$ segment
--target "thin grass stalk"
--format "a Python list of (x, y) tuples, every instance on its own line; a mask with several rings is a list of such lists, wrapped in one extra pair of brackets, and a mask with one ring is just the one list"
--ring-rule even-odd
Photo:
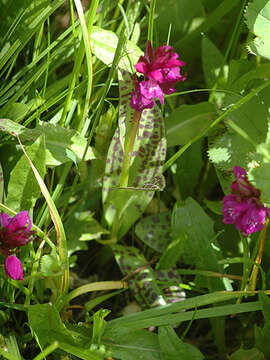
[(248, 290), (252, 290), (251, 291), (255, 290), (256, 286), (259, 267), (261, 264), (264, 248), (265, 243), (266, 231), (268, 223), (269, 222), (266, 222), (263, 229), (262, 230), (260, 236), (260, 243), (256, 259), (255, 258), (255, 263), (253, 266), (252, 273), (251, 273), (249, 285)]
[(155, 10), (156, 4), (156, 0), (151, 0), (150, 5), (150, 9), (148, 25), (148, 31), (147, 38), (153, 45), (153, 36), (154, 22)]
[(213, 100), (215, 90), (217, 87), (218, 86), (218, 82), (222, 73), (222, 70), (227, 61), (232, 48), (234, 42), (238, 35), (240, 22), (242, 18), (245, 7), (247, 3), (247, 0), (244, 0), (242, 4), (241, 8), (236, 21), (233, 32), (228, 45), (217, 75), (216, 80), (213, 86), (212, 91), (210, 94), (209, 98), (209, 102), (212, 102)]
[[(78, 80), (79, 74), (85, 53), (88, 58), (87, 62), (88, 68), (88, 74), (90, 77), (88, 80), (88, 96), (91, 95), (92, 84), (93, 78), (93, 74), (91, 62), (91, 47), (89, 38), (89, 34), (91, 34), (93, 24), (99, 0), (92, 0), (91, 5), (89, 12), (88, 12), (86, 21), (81, 19), (84, 19), (83, 11), (79, 0), (76, 0), (75, 3), (80, 19), (82, 30), (83, 39), (81, 40), (79, 48), (76, 56), (72, 73), (72, 78), (69, 87), (68, 94), (63, 111), (59, 124), (63, 126), (65, 125), (66, 116), (71, 104), (72, 99), (75, 88), (76, 83)], [(78, 10), (81, 6), (80, 13)], [(84, 22), (84, 26), (83, 28), (82, 22)], [(87, 49), (89, 50), (87, 53)]]
[(43, 180), (27, 154), (18, 136), (17, 137), (18, 141), (22, 150), (28, 161), (32, 169), (38, 183), (41, 191), (48, 204), (50, 211), (51, 216), (55, 227), (57, 239), (58, 248), (59, 256), (64, 268), (64, 273), (62, 277), (62, 281), (61, 285), (60, 294), (64, 294), (68, 292), (69, 284), (69, 263), (67, 243), (64, 228), (60, 217), (57, 209), (51, 197)]

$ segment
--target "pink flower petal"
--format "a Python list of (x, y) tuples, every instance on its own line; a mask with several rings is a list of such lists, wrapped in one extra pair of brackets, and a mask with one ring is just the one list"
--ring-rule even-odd
[(24, 229), (28, 223), (27, 229), (25, 230), (30, 230), (32, 226), (32, 224), (28, 211), (23, 211), (19, 213), (11, 219), (8, 225), (8, 230), (9, 232), (13, 232), (19, 229)]
[(159, 98), (160, 101), (163, 105), (164, 103), (164, 98), (162, 90), (156, 81), (149, 80), (147, 81), (142, 81), (139, 85), (139, 90), (142, 95), (146, 98), (148, 99), (152, 99)]
[(2, 228), (8, 226), (10, 219), (9, 215), (5, 213), (1, 213), (0, 216), (0, 220)]

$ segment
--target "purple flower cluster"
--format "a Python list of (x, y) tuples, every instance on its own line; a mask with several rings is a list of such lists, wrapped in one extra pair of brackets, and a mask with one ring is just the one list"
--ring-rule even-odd
[(31, 220), (27, 211), (22, 211), (12, 218), (8, 214), (2, 213), (0, 215), (0, 221), (2, 227), (0, 231), (0, 252), (6, 257), (4, 265), (6, 275), (15, 280), (23, 280), (23, 271), (22, 266), (20, 261), (13, 253), (15, 248), (23, 246), (27, 244), (32, 238), (34, 231), (31, 231), (32, 224)]
[(144, 75), (144, 80), (142, 81), (135, 80), (135, 89), (132, 93), (131, 96), (130, 106), (137, 111), (140, 112), (147, 108), (151, 109), (154, 105), (154, 99), (158, 98), (163, 105), (164, 103), (164, 94), (170, 94), (175, 91), (174, 86), (179, 81), (184, 81), (187, 77), (180, 75), (180, 67), (186, 64), (182, 61), (178, 60), (178, 54), (174, 52), (172, 46), (163, 45), (159, 47), (154, 51), (150, 42), (148, 40), (144, 56), (140, 56), (138, 63), (133, 67), (140, 73)]
[(247, 236), (252, 233), (261, 230), (264, 226), (266, 218), (266, 213), (270, 214), (270, 209), (263, 205), (260, 200), (260, 190), (256, 189), (248, 180), (246, 171), (242, 168), (236, 165), (234, 168), (235, 181), (231, 184), (231, 193), (224, 197), (222, 210), (224, 217), (224, 224), (234, 224), (236, 228), (240, 231), (243, 236)]

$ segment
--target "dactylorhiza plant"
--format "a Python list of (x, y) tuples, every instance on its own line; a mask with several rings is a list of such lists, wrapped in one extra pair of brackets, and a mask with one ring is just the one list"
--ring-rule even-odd
[(31, 231), (32, 223), (29, 215), (27, 211), (22, 211), (15, 216), (11, 218), (7, 213), (1, 213), (0, 216), (1, 227), (0, 234), (0, 251), (2, 255), (6, 256), (4, 266), (6, 275), (15, 280), (23, 280), (23, 272), (22, 265), (20, 261), (13, 253), (20, 251), (14, 249), (25, 245), (32, 240), (32, 236), (35, 231)]
[(224, 197), (222, 210), (224, 217), (224, 224), (234, 224), (236, 228), (240, 231), (243, 236), (247, 236), (252, 233), (257, 232), (263, 229), (266, 219), (266, 214), (270, 215), (270, 209), (263, 205), (260, 199), (260, 190), (255, 188), (248, 180), (246, 171), (242, 168), (236, 165), (234, 168), (235, 181), (231, 184), (231, 193)]
[(148, 41), (144, 55), (140, 57), (138, 63), (134, 66), (137, 71), (145, 76), (143, 81), (139, 81), (136, 76), (134, 77), (135, 81), (135, 90), (132, 92), (131, 97), (130, 106), (138, 112), (142, 112), (145, 109), (151, 109), (154, 105), (154, 99), (158, 98), (163, 105), (164, 103), (164, 94), (170, 94), (175, 91), (174, 86), (179, 81), (183, 81), (187, 78), (180, 74), (180, 68), (186, 64), (182, 61), (178, 60), (179, 55), (173, 51), (172, 46), (163, 45), (159, 47), (154, 51), (150, 41)]

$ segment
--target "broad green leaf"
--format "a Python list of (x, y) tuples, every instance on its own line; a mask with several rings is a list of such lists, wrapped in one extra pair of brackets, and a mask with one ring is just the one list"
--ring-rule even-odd
[(255, 327), (255, 343), (257, 348), (264, 353), (264, 354), (267, 359), (270, 355), (270, 345), (269, 341), (270, 331), (270, 301), (267, 295), (260, 291), (259, 295), (259, 299), (262, 305), (262, 310), (264, 318), (264, 326), (263, 328)]
[[(24, 154), (23, 153), (21, 157), (11, 172), (7, 191), (6, 205), (15, 211), (30, 210), (34, 206), (36, 201), (41, 194), (39, 186), (34, 174)], [(26, 148), (26, 152), (34, 164), (42, 178), (44, 177), (46, 171), (45, 166), (45, 145), (44, 136), (39, 136), (32, 145)]]
[(165, 250), (171, 239), (170, 230), (171, 226), (170, 224), (171, 220), (171, 216), (170, 212), (165, 212), (143, 217), (137, 224), (135, 228), (135, 232), (138, 237), (147, 245), (156, 251), (161, 253)]
[(209, 209), (214, 213), (218, 215), (222, 215), (222, 201), (212, 201), (205, 199), (204, 198), (204, 202)]
[(193, 346), (189, 344), (182, 341), (177, 335), (172, 327), (173, 326), (160, 326), (158, 330), (158, 337), (160, 345), (162, 351), (162, 355), (164, 360), (173, 360), (177, 359), (186, 360), (200, 360), (204, 359), (204, 357), (199, 350), (198, 350)]
[[(110, 31), (94, 26), (90, 36), (92, 47), (93, 52), (97, 58), (107, 65), (111, 65), (113, 61), (114, 55), (117, 47), (118, 41), (118, 37), (114, 32)], [(143, 55), (143, 52), (134, 44), (129, 41), (125, 52), (122, 57), (119, 63), (119, 67), (124, 70), (127, 70), (133, 74), (134, 70), (133, 65), (137, 63), (139, 56)]]
[(44, 276), (56, 276), (62, 273), (64, 269), (62, 268), (60, 263), (59, 258), (56, 253), (50, 253), (52, 254), (44, 255), (42, 256), (40, 264), (40, 271), (43, 277)]
[(60, 316), (58, 312), (52, 304), (37, 304), (29, 307), (28, 312), (28, 317), (29, 325), (36, 335), (42, 347), (43, 346), (56, 340), (60, 341), (58, 340), (69, 342), (70, 336), (69, 332), (64, 325), (61, 320)]
[(11, 103), (10, 106), (5, 107), (5, 111), (1, 111), (0, 109), (0, 117), (3, 118), (13, 119), (16, 121), (14, 122), (18, 122), (23, 118), (24, 118), (27, 113), (31, 110), (32, 112), (32, 107), (31, 109), (29, 105), (22, 103)]
[[(240, 129), (244, 130), (248, 137), (254, 142), (258, 144), (264, 141), (268, 126), (268, 110), (262, 102), (258, 96), (254, 96), (247, 102), (237, 109), (231, 112), (226, 119), (231, 121), (237, 125)], [(239, 96), (228, 94), (224, 101), (224, 110), (234, 105), (239, 100)]]
[(248, 164), (254, 159), (254, 155), (255, 151), (254, 147), (239, 135), (231, 131), (227, 131), (220, 136), (217, 136), (210, 140), (208, 154), (210, 161), (212, 161), (217, 168), (221, 170), (232, 170), (235, 165), (247, 168)]
[[(105, 356), (109, 356), (105, 349), (89, 349), (90, 345), (89, 337), (87, 338), (81, 333), (68, 330), (62, 322), (59, 313), (51, 303), (49, 304), (39, 304), (30, 306), (28, 310), (28, 321), (31, 328), (42, 347), (47, 344), (56, 341), (59, 343), (59, 347), (69, 354), (72, 354), (83, 360), (103, 360)], [(90, 332), (89, 328), (87, 332)]]
[(253, 185), (257, 188), (261, 190), (261, 197), (262, 201), (270, 205), (270, 185), (269, 187), (270, 181), (270, 163), (263, 163), (258, 167), (256, 167), (250, 170), (248, 174), (249, 175), (249, 179)]
[[(204, 142), (202, 138), (201, 138), (190, 146), (177, 160), (177, 167), (176, 172), (174, 176), (174, 182), (178, 187), (181, 199), (185, 199), (189, 196), (195, 196), (196, 192), (197, 191), (202, 169), (204, 165), (203, 154), (204, 156), (203, 144)], [(189, 165), (192, 163), (192, 166)]]
[(204, 75), (206, 84), (208, 88), (210, 88), (214, 85), (221, 70), (221, 65), (223, 60), (223, 56), (219, 49), (205, 36), (203, 36), (202, 41), (202, 59)]
[(173, 111), (165, 120), (166, 131), (167, 131), (168, 146), (183, 145), (187, 143), (197, 135), (208, 127), (211, 123), (217, 116), (216, 110), (214, 105), (208, 102), (205, 102), (194, 105), (183, 105)]
[(102, 341), (111, 352), (113, 358), (116, 358), (122, 360), (163, 360), (159, 346), (157, 334), (146, 330), (135, 330), (123, 327), (115, 326), (117, 327), (105, 328), (105, 332)]
[(250, 30), (255, 34), (263, 38), (267, 38), (269, 36), (270, 28), (270, 4), (269, 0), (255, 0), (251, 2), (250, 2), (246, 10), (246, 15), (245, 13), (246, 21), (246, 22)]
[(187, 240), (187, 236), (180, 234), (180, 236), (170, 242), (167, 247), (163, 252), (161, 257), (157, 265), (158, 270), (159, 269), (169, 269), (176, 266), (176, 264), (180, 257), (183, 255), (185, 246), (185, 241)]
[[(93, 218), (94, 214), (88, 211), (83, 212), (74, 212), (70, 215), (65, 224), (66, 231), (68, 234), (70, 242), (81, 241), (87, 241), (97, 239), (99, 239), (102, 235), (110, 233), (105, 229), (98, 223), (98, 221)], [(77, 245), (80, 246), (80, 244)]]
[(8, 348), (8, 352), (14, 356), (15, 356), (17, 360), (21, 360), (22, 358), (20, 354), (20, 353), (18, 345), (17, 340), (14, 334), (12, 334), (5, 338), (5, 341)]
[(246, 15), (246, 22), (250, 31), (251, 31), (258, 37), (248, 45), (250, 51), (256, 55), (262, 56), (270, 60), (270, 43), (269, 39), (270, 25), (270, 2), (267, 0), (255, 0), (249, 4), (247, 8)]
[[(239, 59), (237, 60), (231, 60), (229, 64), (228, 80), (227, 81), (226, 87), (229, 89), (233, 89), (231, 84), (237, 83), (237, 80), (249, 73), (253, 68), (254, 70), (254, 64), (250, 61), (246, 59)], [(237, 90), (241, 93), (241, 88)]]
[[(158, 26), (157, 25), (158, 36), (160, 44), (167, 41), (167, 37), (170, 24), (172, 27), (172, 31), (170, 39), (170, 43), (173, 44), (178, 40), (189, 33), (196, 29), (201, 24), (204, 19), (205, 13), (202, 5), (200, 0), (195, 0), (192, 2), (185, 0), (179, 1), (169, 0), (165, 2), (162, 0), (157, 0), (156, 9), (157, 22)], [(181, 53), (180, 56), (181, 59)]]
[(121, 172), (124, 155), (124, 148), (125, 138), (130, 136), (131, 123), (134, 116), (134, 110), (129, 107), (130, 95), (133, 89), (133, 85), (131, 77), (128, 72), (119, 70), (120, 105), (119, 110), (119, 124), (111, 142), (107, 157), (103, 185), (103, 200), (105, 211), (105, 217), (110, 227), (114, 221), (117, 226), (117, 236), (122, 237), (130, 227), (142, 214), (154, 195), (154, 190), (164, 190), (165, 182), (162, 172), (166, 154), (166, 141), (163, 120), (161, 113), (156, 104), (153, 109), (146, 109), (142, 112), (133, 149), (131, 156), (128, 188), (119, 189)]
[(257, 37), (248, 45), (248, 49), (252, 54), (263, 57), (269, 59), (270, 59), (270, 41), (266, 41), (262, 39)]
[[(47, 166), (53, 167), (69, 161), (74, 161), (82, 159), (87, 142), (87, 140), (81, 136), (78, 132), (72, 129), (67, 129), (58, 125), (54, 125), (49, 123), (41, 122), (33, 129), (29, 129), (8, 119), (0, 119), (0, 130), (4, 131), (11, 134), (15, 133), (19, 135), (22, 142), (33, 142), (36, 138), (44, 133), (46, 145), (45, 153), (46, 155), (45, 160)], [(91, 160), (95, 158), (95, 154), (90, 146), (84, 160)]]
[[(212, 246), (212, 242), (214, 241), (215, 235), (213, 228), (213, 222), (196, 201), (189, 197), (185, 202), (179, 202), (175, 205), (172, 216), (172, 238), (184, 238), (183, 245), (183, 258), (185, 263), (195, 265), (197, 269), (205, 269), (220, 272), (221, 268), (218, 261), (222, 255)], [(207, 278), (206, 286), (211, 290), (221, 290), (224, 288), (221, 281), (218, 279), (213, 279)]]
[(100, 353), (98, 350), (94, 349), (92, 351), (91, 347), (90, 349), (87, 348), (85, 349), (79, 346), (76, 346), (66, 342), (59, 342), (59, 347), (63, 350), (69, 355), (71, 354), (83, 360), (104, 360), (104, 356), (108, 357), (109, 355), (106, 351), (105, 349), (101, 349)]
[(261, 351), (256, 348), (248, 349), (250, 350), (245, 350), (241, 348), (230, 355), (229, 360), (263, 360), (265, 359), (264, 355)]

